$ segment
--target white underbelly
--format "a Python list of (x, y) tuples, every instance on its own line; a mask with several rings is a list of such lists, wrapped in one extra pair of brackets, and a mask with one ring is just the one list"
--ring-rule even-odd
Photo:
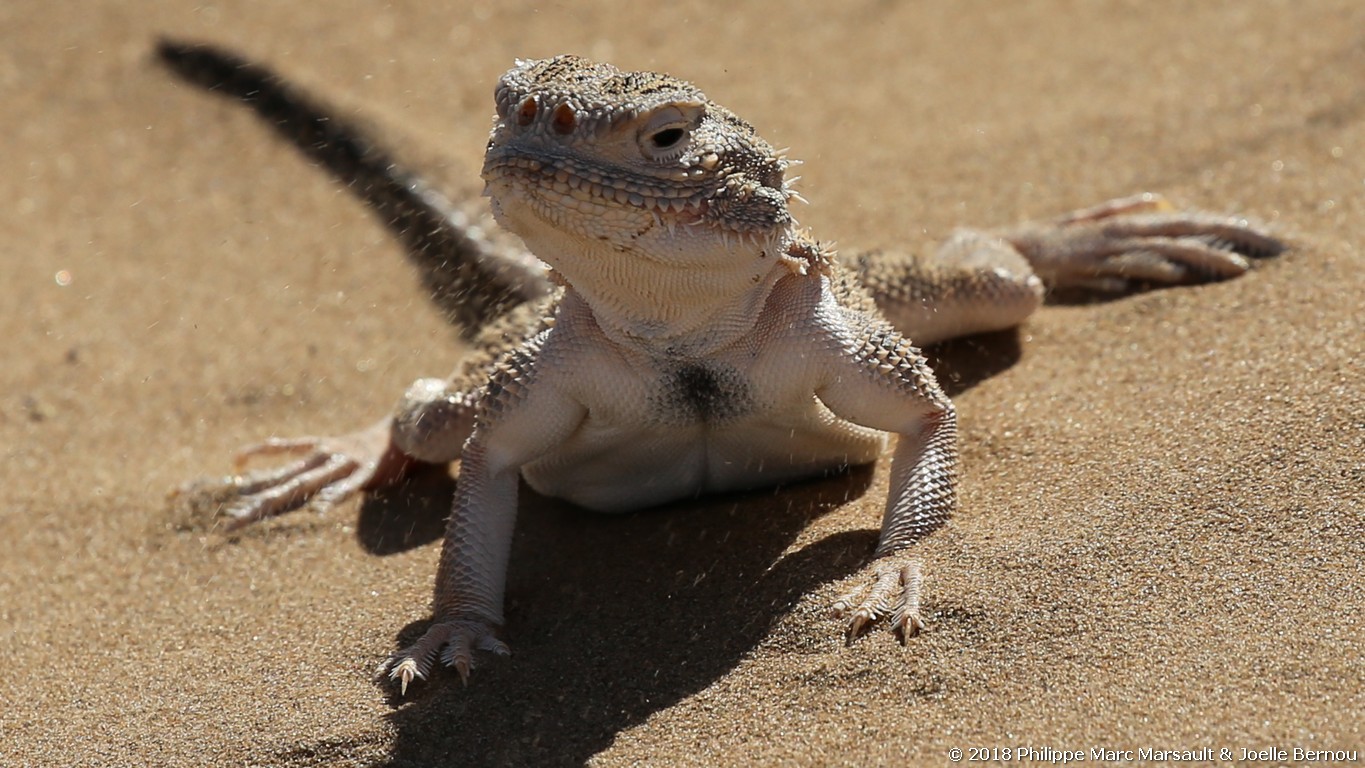
[(886, 434), (836, 420), (821, 420), (794, 428), (747, 419), (719, 426), (704, 423), (614, 429), (608, 426), (589, 423), (552, 453), (522, 468), (523, 478), (539, 493), (565, 499), (589, 509), (608, 512), (630, 511), (707, 493), (753, 489), (823, 474), (836, 468), (873, 462), (885, 447)]

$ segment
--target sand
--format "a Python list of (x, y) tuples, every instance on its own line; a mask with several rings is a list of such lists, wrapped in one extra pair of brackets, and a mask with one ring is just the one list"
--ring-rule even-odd
[[(1365, 8), (1357, 2), (844, 3), (662, 4), (386, 3), (27, 3), (0, 5), (0, 291), (0, 661), (0, 765), (894, 765), (943, 762), (953, 749), (1114, 750), (1282, 749), (1364, 748), (1365, 458), (1365, 257)], [(1043, 309), (1019, 332), (957, 342), (937, 351), (962, 419), (961, 505), (952, 525), (926, 542), (928, 630), (903, 649), (882, 632), (847, 647), (826, 609), (870, 551), (886, 490), (886, 464), (827, 481), (608, 519), (528, 498), (513, 553), (508, 614), (514, 657), (480, 668), (466, 689), (449, 675), (402, 703), (371, 682), (371, 669), (424, 617), (452, 481), (442, 473), (324, 515), (301, 512), (234, 537), (186, 525), (165, 494), (187, 479), (228, 471), (234, 449), (264, 437), (345, 431), (380, 417), (413, 377), (445, 374), (461, 354), (386, 230), (359, 203), (237, 107), (174, 82), (149, 56), (162, 33), (230, 45), (397, 127), (441, 159), (430, 170), (474, 183), (496, 78), (515, 58), (574, 52), (689, 78), (804, 161), (802, 222), (842, 246), (927, 248), (957, 225), (1002, 225), (1148, 189), (1190, 206), (1252, 214), (1292, 240), (1294, 249), (1237, 281)]]

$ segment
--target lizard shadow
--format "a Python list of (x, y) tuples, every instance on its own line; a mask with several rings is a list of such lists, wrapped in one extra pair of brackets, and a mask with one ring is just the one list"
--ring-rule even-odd
[(400, 553), (440, 540), (444, 533), (445, 521), (452, 509), (456, 485), (450, 466), (420, 465), (397, 485), (367, 492), (362, 501), (356, 529), (356, 538), (364, 550), (371, 555), (386, 556)]
[[(874, 470), (865, 465), (825, 478), (752, 493), (709, 496), (626, 515), (602, 515), (525, 491), (513, 547), (507, 592), (508, 633), (515, 652), (509, 660), (483, 657), (467, 688), (446, 668), (399, 698), (388, 688), (396, 737), (388, 765), (580, 764), (610, 745), (620, 732), (693, 695), (730, 672), (806, 594), (865, 565), (878, 538), (873, 528), (834, 534), (788, 553), (793, 541), (816, 518), (867, 492)], [(447, 473), (432, 472), (413, 487), (366, 503), (360, 535), (365, 546), (379, 553), (438, 536), (446, 511), (435, 512), (455, 488)], [(395, 649), (416, 640), (429, 622), (413, 622), (397, 634)], [(405, 505), (422, 520), (395, 522)]]
[(1022, 348), (1018, 328), (979, 334), (947, 340), (928, 347), (924, 350), (939, 383), (947, 395), (954, 397), (1015, 365), (1022, 358)]
[[(523, 489), (509, 572), (506, 615), (515, 655), (507, 660), (484, 659), (468, 687), (458, 686), (453, 672), (444, 669), (400, 699), (389, 689), (395, 738), (390, 765), (423, 765), (452, 758), (462, 764), (582, 764), (610, 745), (618, 733), (682, 701), (729, 673), (803, 597), (819, 586), (851, 574), (865, 564), (878, 538), (872, 527), (832, 535), (788, 553), (791, 544), (812, 521), (866, 493), (874, 473), (870, 464), (820, 479), (744, 494), (714, 495), (624, 515), (601, 515)], [(365, 497), (356, 536), (366, 550), (381, 557), (440, 540), (455, 491), (455, 481), (447, 468), (430, 467), (416, 473), (402, 485)], [(1012, 366), (1022, 355), (1017, 332), (1006, 331), (940, 343), (927, 351), (946, 390), (955, 395)], [(430, 622), (409, 623), (395, 638), (395, 650), (416, 640)]]

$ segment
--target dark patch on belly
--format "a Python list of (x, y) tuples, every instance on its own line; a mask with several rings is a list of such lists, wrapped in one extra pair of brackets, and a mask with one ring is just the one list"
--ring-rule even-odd
[(726, 366), (689, 363), (673, 367), (661, 380), (660, 390), (654, 398), (655, 410), (665, 422), (723, 422), (735, 419), (749, 412), (753, 408), (752, 395), (748, 381), (737, 371)]

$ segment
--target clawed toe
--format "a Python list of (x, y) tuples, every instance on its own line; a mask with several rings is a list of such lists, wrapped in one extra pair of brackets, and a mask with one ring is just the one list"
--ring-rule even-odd
[(919, 632), (924, 626), (920, 613), (920, 595), (922, 587), (922, 567), (918, 558), (906, 557), (889, 557), (874, 563), (872, 583), (849, 592), (837, 600), (833, 607), (836, 616), (847, 619), (846, 642), (850, 644), (884, 617), (889, 617), (889, 628), (904, 642)]
[(429, 677), (438, 658), (442, 664), (455, 669), (464, 684), (468, 685), (468, 679), (477, 662), (477, 650), (501, 656), (511, 655), (510, 647), (496, 636), (494, 628), (486, 622), (476, 619), (460, 619), (439, 622), (430, 627), (418, 642), (393, 655), (378, 667), (377, 676), (398, 682), (400, 696), (406, 695), (408, 687), (414, 680), (424, 680)]
[(1195, 211), (1176, 211), (1165, 199), (1153, 194), (1110, 201), (1063, 216), (1049, 223), (1024, 225), (1004, 235), (1050, 287), (1116, 293), (1153, 285), (1177, 285), (1229, 279), (1244, 274), (1251, 266), (1251, 260), (1274, 257), (1287, 249), (1287, 245), (1250, 220)]
[(1094, 268), (1094, 274), (1140, 283), (1169, 284), (1224, 280), (1242, 275), (1251, 267), (1250, 259), (1273, 258), (1285, 249), (1284, 243), (1241, 222), (1213, 218), (1198, 214), (1136, 215), (1103, 226), (1104, 242), (1095, 249), (1101, 258)]
[(1064, 226), (1084, 222), (1090, 222), (1113, 218), (1119, 216), (1148, 213), (1174, 211), (1175, 207), (1168, 199), (1158, 193), (1141, 193), (1127, 197), (1112, 199), (1090, 207), (1076, 210), (1058, 217), (1055, 221), (1055, 225)]
[(235, 462), (239, 470), (243, 467), (253, 458), (259, 456), (271, 456), (285, 454), (311, 453), (316, 454), (322, 451), (322, 439), (315, 437), (293, 438), (283, 438), (273, 437), (266, 440), (246, 447), (240, 450), (235, 457)]
[[(306, 506), (321, 512), (376, 484), (391, 483), (403, 474), (409, 465), (409, 458), (391, 445), (388, 419), (361, 430), (333, 437), (273, 438), (241, 450), (236, 457), (237, 473), (229, 476), (198, 481), (175, 491), (172, 495), (200, 521), (210, 518), (226, 520), (225, 529), (233, 531), (255, 522)], [(243, 468), (252, 457), (291, 455), (297, 457), (281, 465), (247, 471)]]
[(228, 526), (230, 530), (291, 510), (310, 502), (321, 510), (357, 491), (364, 481), (363, 473), (357, 473), (360, 464), (348, 457), (336, 454), (328, 455), (319, 453), (285, 468), (260, 475), (245, 475), (235, 479), (235, 485), (240, 495), (238, 500), (224, 507), (223, 514), (230, 519)]
[(1218, 253), (1235, 253), (1251, 258), (1270, 258), (1282, 253), (1287, 247), (1284, 242), (1264, 231), (1262, 227), (1246, 218), (1223, 216), (1196, 211), (1186, 212), (1155, 213), (1125, 216), (1104, 223), (1104, 232), (1111, 238), (1124, 239), (1160, 240), (1192, 246), (1202, 246)]
[(378, 674), (400, 682), (400, 696), (405, 695), (409, 684), (415, 679), (425, 679), (427, 672), (415, 658), (407, 657), (397, 661), (391, 659), (380, 666)]

